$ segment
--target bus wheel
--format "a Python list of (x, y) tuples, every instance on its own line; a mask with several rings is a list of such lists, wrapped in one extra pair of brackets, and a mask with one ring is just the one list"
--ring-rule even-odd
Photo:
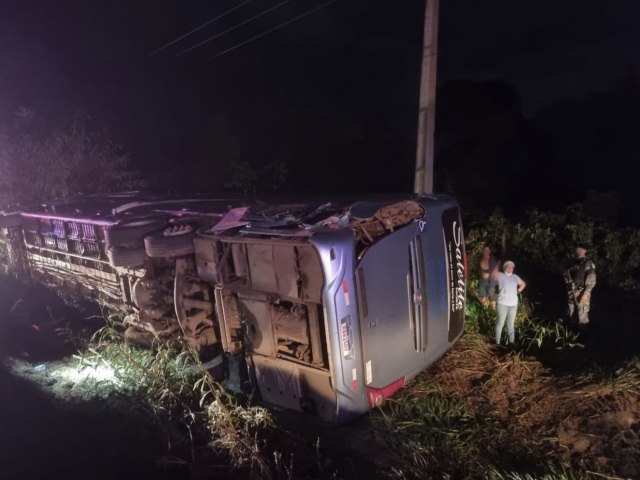
[(143, 266), (145, 261), (145, 250), (142, 248), (136, 248), (116, 247), (112, 246), (107, 248), (107, 254), (110, 264), (114, 267), (130, 268)]
[(139, 246), (143, 241), (144, 236), (154, 231), (161, 229), (167, 224), (165, 218), (151, 217), (146, 218), (141, 218), (126, 220), (110, 227), (105, 232), (105, 239), (108, 246), (119, 247), (128, 247)]
[(145, 237), (144, 242), (146, 252), (149, 257), (154, 258), (169, 258), (194, 254), (193, 238), (195, 237), (195, 230), (189, 225), (178, 225), (169, 227), (162, 231), (154, 233)]

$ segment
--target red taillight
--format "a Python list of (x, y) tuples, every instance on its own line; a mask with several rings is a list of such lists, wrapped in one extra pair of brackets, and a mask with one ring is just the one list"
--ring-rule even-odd
[(401, 388), (405, 385), (405, 379), (403, 377), (388, 385), (382, 388), (375, 388), (367, 387), (367, 397), (370, 409), (371, 408), (382, 405), (383, 401), (391, 396)]

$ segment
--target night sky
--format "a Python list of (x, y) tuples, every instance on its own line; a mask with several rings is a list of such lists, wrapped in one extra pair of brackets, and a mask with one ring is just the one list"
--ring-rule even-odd
[[(79, 111), (89, 116), (95, 128), (108, 128), (114, 141), (130, 152), (136, 166), (155, 179), (161, 187), (220, 191), (232, 161), (246, 161), (258, 166), (280, 159), (288, 168), (287, 189), (305, 191), (411, 191), (413, 182), (424, 1), (376, 0), (252, 0), (107, 2), (95, 0), (25, 1), (0, 3), (0, 124), (10, 124), (21, 105), (34, 111), (33, 128), (49, 129), (64, 123)], [(474, 202), (496, 205), (524, 197), (523, 208), (536, 204), (547, 206), (579, 200), (590, 190), (618, 190), (627, 203), (637, 198), (637, 188), (628, 175), (637, 173), (640, 103), (636, 91), (640, 58), (640, 3), (635, 0), (495, 0), (441, 0), (436, 135), (436, 186)], [(161, 50), (166, 45), (234, 7), (234, 11)], [(286, 22), (291, 23), (245, 45), (240, 44)], [(553, 192), (541, 195), (534, 184), (545, 182)], [(218, 35), (215, 39), (187, 51), (199, 43)], [(603, 175), (601, 159), (608, 161)]]

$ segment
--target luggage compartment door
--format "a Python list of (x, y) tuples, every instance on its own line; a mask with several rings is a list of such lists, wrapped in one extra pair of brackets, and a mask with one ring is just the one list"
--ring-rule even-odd
[(424, 271), (424, 259), (419, 221), (401, 228), (381, 239), (366, 251), (356, 270), (364, 359), (365, 381), (367, 387), (382, 388), (400, 380), (422, 368), (424, 361), (424, 348), (427, 338), (426, 277)]

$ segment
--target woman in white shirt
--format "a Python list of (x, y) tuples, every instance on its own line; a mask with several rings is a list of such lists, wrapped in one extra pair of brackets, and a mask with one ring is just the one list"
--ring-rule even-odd
[(503, 265), (504, 272), (498, 272), (493, 275), (493, 279), (498, 288), (498, 293), (496, 303), (496, 307), (497, 317), (495, 333), (496, 344), (500, 344), (503, 328), (506, 320), (509, 345), (515, 343), (514, 323), (517, 311), (518, 303), (518, 294), (525, 288), (526, 284), (519, 276), (513, 273), (515, 266), (513, 261), (507, 260)]

